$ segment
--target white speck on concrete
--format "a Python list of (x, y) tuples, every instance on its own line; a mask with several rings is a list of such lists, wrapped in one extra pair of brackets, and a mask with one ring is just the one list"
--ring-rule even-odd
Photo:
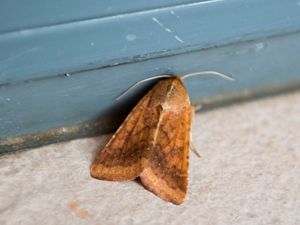
[(137, 39), (135, 38), (137, 38), (135, 34), (129, 34), (127, 35), (126, 36), (126, 40), (129, 41), (133, 41)]
[(90, 45), (93, 46), (94, 46), (94, 42), (91, 42)]
[(175, 34), (174, 38), (181, 43), (185, 43), (184, 42), (181, 38), (176, 35)]
[(7, 102), (8, 101), (12, 100), (10, 98), (6, 98)]

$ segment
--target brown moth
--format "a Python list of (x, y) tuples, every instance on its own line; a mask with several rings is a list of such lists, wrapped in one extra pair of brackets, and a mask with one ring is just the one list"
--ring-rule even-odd
[(184, 200), (187, 192), (188, 180), (189, 151), (190, 141), (190, 133), (192, 114), (192, 108), (189, 97), (183, 83), (183, 79), (191, 76), (208, 74), (217, 75), (229, 79), (233, 79), (222, 74), (212, 71), (189, 74), (182, 77), (163, 75), (157, 77), (169, 77), (166, 79), (160, 80), (139, 102), (130, 113), (122, 124), (103, 149), (99, 153), (91, 167), (91, 176), (98, 179), (113, 181), (124, 181), (133, 180), (140, 176), (141, 183), (149, 190), (159, 197), (169, 202), (176, 204), (181, 204)]

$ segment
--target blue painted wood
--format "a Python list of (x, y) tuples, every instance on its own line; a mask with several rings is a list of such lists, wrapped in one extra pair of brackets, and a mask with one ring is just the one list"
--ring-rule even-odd
[[(210, 0), (206, 1), (184, 0), (143, 1), (137, 0), (128, 1), (114, 0), (95, 1), (67, 0), (43, 2), (35, 0), (29, 0), (22, 4), (15, 0), (2, 0), (0, 4), (0, 143), (8, 138), (48, 131), (52, 129), (87, 123), (93, 121), (106, 121), (110, 118), (120, 119), (139, 99), (149, 85), (141, 86), (129, 93), (120, 102), (114, 99), (132, 84), (146, 77), (161, 74), (183, 74), (196, 71), (215, 70), (236, 76), (236, 82), (232, 83), (214, 78), (192, 78), (185, 82), (194, 103), (208, 96), (213, 96), (240, 91), (245, 91), (281, 83), (300, 82), (300, 65), (297, 61), (300, 57), (300, 0)], [(108, 130), (110, 125), (103, 123), (102, 130)]]
[(298, 61), (300, 57), (300, 33), (287, 35), (236, 44), (178, 55), (100, 69), (91, 71), (81, 72), (68, 77), (62, 76), (52, 79), (32, 81), (18, 85), (4, 86), (0, 87), (0, 135), (0, 139), (43, 131), (64, 126), (68, 126), (94, 120), (99, 118), (105, 120), (106, 117), (113, 115), (119, 116), (136, 102), (141, 96), (139, 91), (145, 90), (143, 86), (138, 87), (119, 101), (114, 100), (118, 95), (132, 84), (144, 78), (159, 74), (169, 73), (176, 74), (184, 74), (192, 71), (215, 70), (234, 75), (236, 82), (230, 82), (211, 77), (193, 78), (186, 80), (186, 85), (194, 102), (206, 96), (213, 96), (231, 92), (251, 89), (273, 84), (300, 81), (300, 65)]
[[(89, 69), (103, 68), (109, 66), (146, 60), (168, 55), (174, 55), (190, 51), (200, 50), (232, 43), (267, 37), (284, 33), (298, 31), (300, 27), (300, 17), (298, 0), (283, 1), (279, 0), (212, 0), (176, 5), (166, 1), (157, 8), (153, 5), (145, 11), (139, 11), (144, 3), (139, 5), (134, 12), (125, 13), (130, 6), (129, 1), (125, 4), (123, 13), (116, 15), (103, 14), (103, 10), (99, 10), (99, 19), (97, 15), (97, 10), (93, 9), (92, 17), (83, 20), (84, 16), (80, 15), (78, 20), (74, 18), (76, 14), (66, 17), (58, 16), (58, 21), (46, 20), (57, 16), (52, 16), (51, 10), (44, 15), (43, 23), (34, 24), (33, 22), (40, 14), (32, 20), (27, 16), (24, 23), (12, 22), (7, 28), (2, 21), (3, 30), (11, 30), (0, 34), (0, 84), (15, 83), (27, 80), (53, 77), (65, 73), (72, 73)], [(77, 1), (74, 7), (79, 7), (86, 2)], [(27, 21), (31, 26), (23, 27)], [(163, 4), (170, 5), (163, 8)], [(41, 2), (37, 6), (42, 7)], [(65, 1), (71, 5), (70, 1)], [(62, 23), (59, 22), (62, 17)], [(19, 21), (23, 20), (22, 16)], [(78, 11), (85, 7), (81, 7)]]
[(67, 23), (98, 18), (131, 13), (135, 12), (162, 8), (171, 6), (197, 2), (202, 2), (195, 0), (154, 0), (150, 1), (132, 0), (128, 1), (120, 0), (88, 0), (84, 1), (80, 0), (71, 0), (49, 1), (26, 0), (26, 2), (21, 2), (17, 0), (1, 0), (0, 5), (0, 33), (3, 33), (12, 31), (58, 24)]

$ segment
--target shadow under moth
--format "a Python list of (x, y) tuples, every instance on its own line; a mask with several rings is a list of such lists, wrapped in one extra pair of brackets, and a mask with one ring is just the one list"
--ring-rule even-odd
[(126, 181), (133, 180), (139, 177), (141, 182), (147, 189), (166, 201), (176, 204), (181, 204), (184, 200), (187, 192), (188, 180), (189, 153), (190, 139), (190, 132), (193, 109), (189, 97), (188, 93), (183, 84), (183, 80), (188, 77), (200, 75), (215, 75), (232, 80), (232, 78), (220, 73), (212, 71), (201, 72), (188, 74), (181, 77), (168, 75), (163, 75), (146, 79), (135, 84), (152, 79), (165, 78), (159, 81), (139, 102), (133, 109), (103, 149), (98, 154), (91, 167), (90, 173), (92, 177), (103, 180), (116, 181)]

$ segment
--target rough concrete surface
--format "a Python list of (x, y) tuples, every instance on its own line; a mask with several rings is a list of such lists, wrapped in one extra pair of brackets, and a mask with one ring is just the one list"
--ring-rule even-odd
[(200, 160), (191, 151), (190, 164), (190, 182), (187, 199), (183, 205), (177, 206), (163, 201), (135, 182), (108, 182), (92, 179), (89, 175), (89, 167), (96, 154), (108, 139), (109, 135), (93, 138), (89, 138), (51, 145), (41, 148), (0, 155), (0, 224), (18, 225), (49, 224), (93, 224), (97, 225), (148, 224), (227, 224), (252, 225), (277, 224), (300, 225), (300, 92), (236, 105), (199, 114), (195, 117), (193, 127), (193, 143), (201, 154)]

